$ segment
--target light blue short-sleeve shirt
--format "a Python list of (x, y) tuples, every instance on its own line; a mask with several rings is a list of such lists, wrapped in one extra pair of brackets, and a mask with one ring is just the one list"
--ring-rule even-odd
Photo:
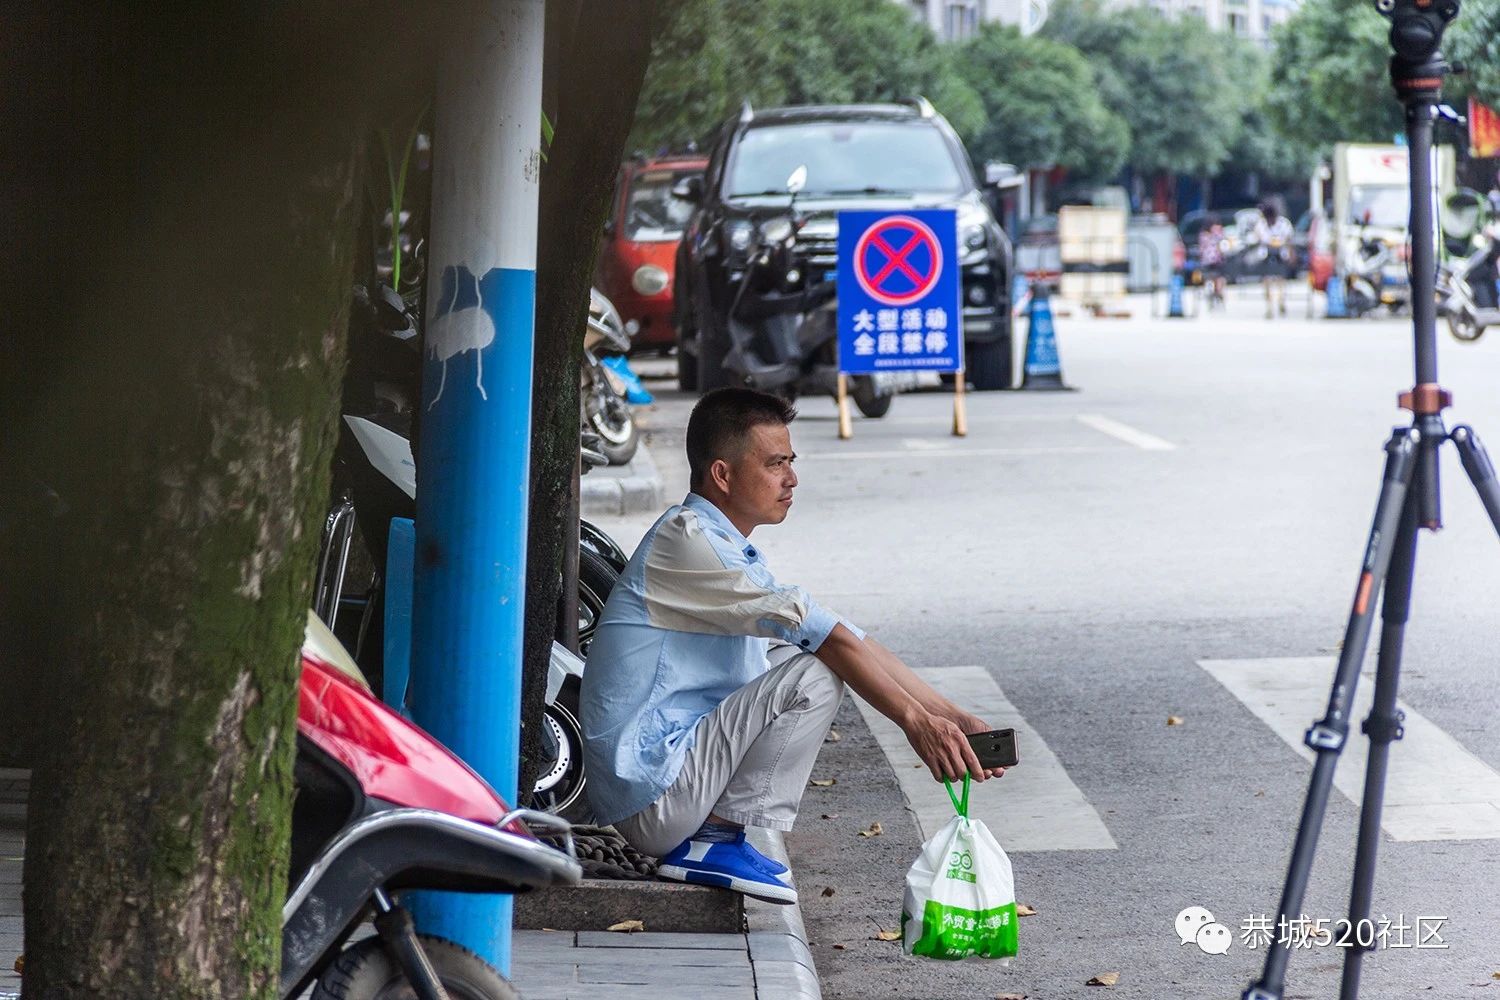
[(581, 709), (588, 798), (599, 823), (613, 823), (640, 812), (672, 785), (694, 740), (696, 723), (731, 693), (766, 671), (769, 642), (779, 641), (815, 652), (839, 622), (863, 639), (864, 631), (816, 603), (801, 587), (778, 584), (756, 548), (713, 503), (691, 492), (680, 505), (670, 508), (647, 532), (605, 604), (588, 657), (582, 684)]

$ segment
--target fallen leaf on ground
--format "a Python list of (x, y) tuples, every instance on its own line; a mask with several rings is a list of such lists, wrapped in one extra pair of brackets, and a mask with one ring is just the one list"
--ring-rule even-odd
[(1027, 995), (1022, 993), (1003, 993), (996, 994), (994, 1000), (1027, 1000)]
[(1087, 985), (1096, 986), (1107, 986), (1111, 987), (1117, 984), (1120, 977), (1120, 973), (1111, 971), (1098, 974), (1087, 981)]
[(830, 743), (839, 742), (842, 738), (840, 733), (836, 730), (830, 729), (825, 738), (824, 742)]
[(824, 820), (830, 820), (834, 819), (839, 818), (839, 814), (822, 814), (821, 818)]
[(846, 950), (846, 945), (841, 943), (836, 943), (831, 946), (835, 950)]
[(609, 926), (606, 930), (614, 932), (637, 932), (644, 931), (644, 923), (640, 920), (624, 920)]
[[(1500, 971), (1492, 973), (1492, 979), (1500, 980)], [(19, 958), (18, 961), (19, 963)]]
[(24, 955), (18, 955), (13, 965), (14, 971), (18, 974), (23, 974), (24, 960)]
[(877, 821), (872, 823), (868, 829), (859, 831), (858, 835), (861, 837), (872, 837), (881, 835), (884, 832), (880, 822)]
[(830, 779), (815, 779), (811, 780), (810, 785), (817, 787), (828, 787), (836, 784), (836, 779)]
[(829, 886), (823, 889), (821, 895), (826, 898), (835, 895), (836, 890), (833, 887)]
[(1016, 911), (1018, 916), (1024, 916), (1035, 915), (1037, 911), (1028, 904), (1020, 903), (1016, 903)]
[(1170, 727), (1183, 725), (1185, 720), (1182, 717), (1174, 715), (1169, 715), (1166, 724)]
[(878, 930), (874, 939), (884, 941), (896, 941), (901, 939), (901, 932), (896, 930)]

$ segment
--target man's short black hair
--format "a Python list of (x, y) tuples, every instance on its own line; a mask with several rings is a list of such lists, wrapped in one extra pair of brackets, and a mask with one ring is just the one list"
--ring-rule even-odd
[(709, 468), (715, 460), (739, 458), (752, 427), (763, 425), (788, 425), (796, 416), (796, 408), (783, 398), (753, 389), (738, 387), (725, 387), (708, 391), (695, 406), (687, 424), (686, 449), (690, 467), (690, 486), (696, 490), (707, 480)]

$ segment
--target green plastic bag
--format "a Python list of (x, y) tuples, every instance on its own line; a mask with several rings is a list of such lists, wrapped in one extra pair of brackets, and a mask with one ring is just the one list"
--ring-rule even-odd
[(904, 950), (910, 954), (948, 960), (976, 957), (1001, 960), (1002, 965), (1018, 954), (1018, 928), (1012, 868), (1008, 857), (982, 822), (968, 817), (969, 779), (965, 778), (962, 801), (946, 783), (958, 815), (927, 841), (907, 875), (901, 924)]

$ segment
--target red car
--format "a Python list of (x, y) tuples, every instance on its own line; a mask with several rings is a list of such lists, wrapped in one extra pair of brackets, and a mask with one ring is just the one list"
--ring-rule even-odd
[(673, 270), (677, 246), (694, 204), (671, 196), (672, 187), (689, 177), (703, 174), (708, 160), (698, 155), (630, 161), (621, 167), (613, 209), (606, 223), (595, 283), (617, 309), (628, 326), (637, 323), (633, 343), (636, 348), (669, 348), (675, 341), (673, 322)]

